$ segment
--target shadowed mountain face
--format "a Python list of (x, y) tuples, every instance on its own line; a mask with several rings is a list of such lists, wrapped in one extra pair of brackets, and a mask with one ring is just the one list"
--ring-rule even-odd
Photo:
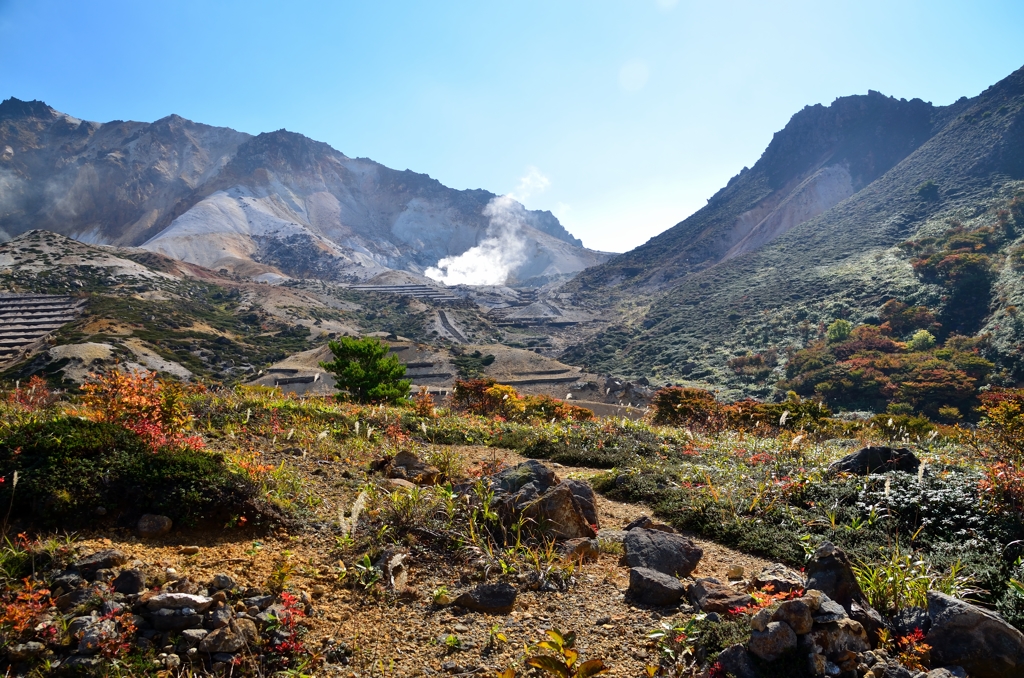
[[(248, 275), (290, 276), (361, 280), (394, 268), (419, 273), (444, 258), (458, 256), (492, 235), (494, 227), (483, 211), (496, 196), (484, 190), (455, 191), (420, 173), (394, 171), (370, 160), (350, 158), (322, 143), (283, 130), (254, 137), (234, 130), (203, 125), (173, 115), (150, 124), (118, 121), (103, 124), (78, 120), (39, 103), (9, 99), (0, 104), (0, 238), (9, 238), (35, 228), (61, 233), (86, 242), (141, 247), (189, 262)], [(514, 237), (526, 255), (509, 274), (513, 280), (564, 276), (605, 260), (608, 256), (585, 249), (549, 212), (529, 211), (514, 202)]]
[[(787, 349), (802, 347), (835, 318), (877, 323), (880, 306), (890, 299), (929, 306), (945, 324), (941, 332), (985, 333), (1011, 373), (1022, 371), (1014, 355), (1020, 352), (1024, 329), (1014, 314), (1024, 295), (1020, 266), (1008, 264), (1020, 249), (1024, 225), (1005, 220), (1024, 188), (1024, 68), (972, 99), (963, 99), (948, 107), (888, 98), (876, 93), (838, 99), (830, 107), (805, 107), (775, 137), (755, 166), (738, 174), (698, 212), (639, 248), (584, 272), (568, 284), (583, 303), (598, 304), (613, 296), (623, 301), (638, 294), (651, 305), (636, 321), (611, 327), (563, 356), (595, 370), (674, 381), (689, 379), (766, 395), (781, 373)], [(990, 264), (984, 294), (952, 294), (956, 279), (924, 275), (903, 243), (944, 237), (952, 228), (971, 232), (996, 226), (1005, 236)], [(780, 361), (775, 375), (753, 385), (729, 367), (735, 357), (774, 350)]]

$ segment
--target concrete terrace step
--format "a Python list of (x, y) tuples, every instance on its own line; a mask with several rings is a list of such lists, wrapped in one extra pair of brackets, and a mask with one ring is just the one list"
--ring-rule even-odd
[(26, 350), (80, 315), (84, 307), (84, 301), (70, 297), (52, 295), (14, 294), (0, 294), (0, 361), (6, 361), (20, 357)]

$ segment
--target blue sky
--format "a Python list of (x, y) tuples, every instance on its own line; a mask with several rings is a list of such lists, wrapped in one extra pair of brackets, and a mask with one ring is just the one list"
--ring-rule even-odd
[(426, 173), (450, 186), (517, 193), (523, 177), (532, 177), (527, 206), (552, 210), (587, 246), (612, 251), (631, 249), (692, 213), (744, 165), (753, 165), (775, 132), (801, 107), (871, 90), (946, 105), (963, 95), (972, 96), (1024, 65), (1024, 2), (874, 2), (688, 2), (684, 0), (480, 0), (283, 2), (181, 1), (0, 0), (0, 98), (40, 99), (69, 114), (91, 120), (154, 120), (171, 113), (252, 133), (286, 128), (328, 143), (350, 156), (367, 156), (392, 167)]

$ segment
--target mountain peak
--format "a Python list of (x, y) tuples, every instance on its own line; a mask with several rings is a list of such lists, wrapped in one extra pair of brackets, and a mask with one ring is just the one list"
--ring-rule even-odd
[(12, 97), (0, 102), (0, 119), (29, 117), (40, 118), (51, 118), (57, 116), (58, 112), (44, 102), (36, 100), (28, 101), (24, 101)]

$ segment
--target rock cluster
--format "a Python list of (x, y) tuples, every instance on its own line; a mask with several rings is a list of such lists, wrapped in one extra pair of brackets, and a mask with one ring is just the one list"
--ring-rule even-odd
[(130, 562), (126, 553), (110, 548), (84, 557), (65, 570), (48, 574), (54, 616), (62, 614), (75, 641), (71, 646), (48, 646), (34, 641), (6, 648), (8, 659), (15, 662), (51, 654), (50, 667), (82, 670), (100, 666), (105, 660), (101, 654), (112, 643), (127, 643), (156, 651), (159, 663), (168, 670), (217, 671), (231, 664), (239, 653), (272, 651), (276, 647), (292, 640), (293, 624), (281, 623), (292, 615), (312, 613), (311, 600), (304, 594), (300, 598), (272, 595), (257, 589), (241, 589), (229, 575), (219, 574), (205, 583), (194, 583), (168, 569), (162, 570), (138, 561)]
[[(846, 554), (828, 542), (818, 549), (808, 567), (807, 588), (802, 596), (783, 601), (778, 607), (761, 609), (750, 618), (751, 635), (747, 643), (731, 646), (721, 653), (718, 660), (724, 670), (738, 678), (758, 678), (756, 660), (770, 663), (799, 652), (812, 675), (857, 678), (949, 678), (956, 677), (1001, 678), (1024, 675), (1024, 636), (996, 614), (937, 592), (928, 593), (928, 610), (908, 610), (897, 619), (886, 621), (869, 606), (854, 577)], [(878, 630), (886, 626), (900, 635), (919, 628), (924, 635), (924, 642), (931, 646), (932, 672), (912, 672), (883, 650), (874, 648)], [(713, 592), (724, 586), (715, 581), (699, 580), (691, 586), (691, 599), (697, 607), (709, 612), (714, 603)], [(753, 582), (793, 583), (798, 575), (776, 564), (754, 577)]]

